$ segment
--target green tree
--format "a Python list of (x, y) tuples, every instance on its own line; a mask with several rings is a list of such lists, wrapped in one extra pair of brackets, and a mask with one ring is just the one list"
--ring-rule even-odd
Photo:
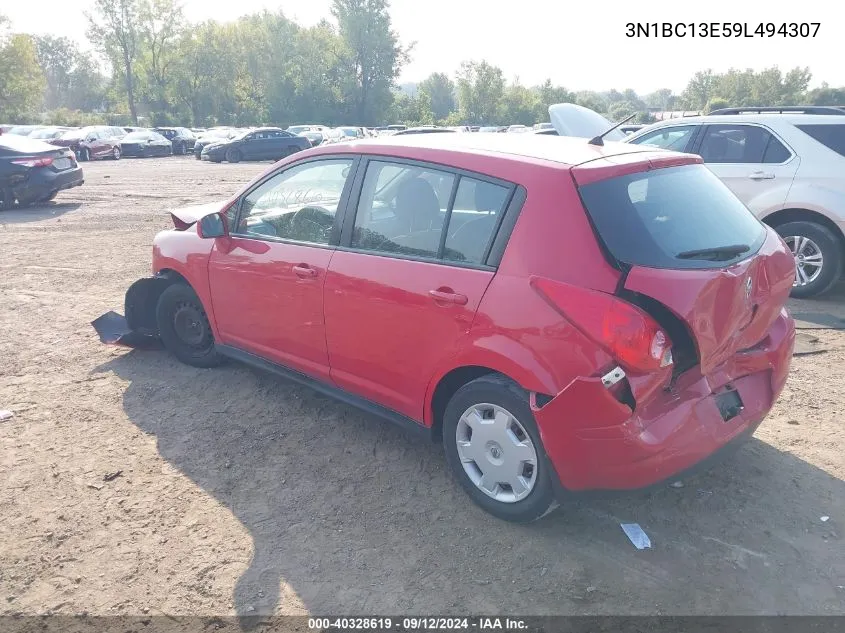
[(823, 82), (820, 87), (812, 90), (807, 95), (807, 103), (811, 105), (828, 106), (838, 106), (845, 105), (845, 87), (835, 88), (830, 87), (828, 83)]
[(407, 51), (401, 46), (397, 35), (392, 29), (387, 0), (333, 0), (331, 12), (338, 22), (340, 35), (349, 53), (349, 69), (351, 79), (348, 94), (357, 124), (372, 125), (381, 120), (388, 109), (393, 97), (391, 89), (407, 57)]
[(137, 125), (138, 117), (136, 98), (136, 70), (135, 65), (139, 57), (141, 36), (139, 15), (140, 11), (139, 0), (94, 0), (94, 12), (85, 14), (89, 22), (88, 37), (95, 45), (110, 61), (114, 71), (122, 80), (125, 90), (126, 100), (133, 123)]
[(716, 96), (713, 91), (715, 80), (712, 70), (709, 69), (704, 71), (699, 71), (694, 74), (681, 96), (681, 100), (685, 109), (696, 110), (700, 110), (704, 108), (711, 97)]
[(432, 113), (435, 120), (445, 120), (452, 111), (456, 110), (455, 89), (454, 83), (445, 73), (432, 73), (429, 77), (420, 83), (418, 87), (419, 91), (427, 94), (430, 100)]
[(138, 32), (141, 45), (138, 62), (140, 75), (143, 80), (143, 89), (144, 95), (151, 109), (155, 111), (169, 110), (175, 98), (175, 86), (173, 70), (178, 57), (179, 38), (183, 29), (184, 18), (181, 6), (176, 0), (140, 0), (138, 7)]
[(97, 62), (90, 54), (79, 51), (79, 46), (66, 37), (55, 37), (48, 35), (38, 35), (33, 37), (36, 47), (39, 64), (44, 73), (46, 81), (46, 89), (43, 106), (48, 110), (60, 108), (88, 111), (102, 108), (104, 104), (106, 79), (100, 72)]
[(0, 42), (0, 119), (15, 122), (32, 120), (39, 111), (42, 103), (46, 86), (46, 81), (38, 62), (36, 47), (31, 36), (23, 34), (14, 34)]
[[(537, 92), (522, 86), (517, 79), (513, 84), (507, 87), (502, 97), (499, 120), (504, 124), (521, 124), (530, 126), (538, 121), (539, 101)], [(543, 116), (543, 120), (549, 117)]]
[(491, 65), (485, 61), (479, 62), (466, 62), (462, 63), (457, 79), (460, 119), (468, 124), (489, 125), (498, 123), (501, 115), (501, 105), (505, 90), (505, 80), (501, 69)]
[(575, 94), (575, 102), (576, 104), (593, 110), (599, 113), (606, 113), (608, 108), (608, 104), (604, 97), (598, 93), (591, 91), (582, 91)]
[(704, 109), (704, 113), (709, 113), (716, 110), (730, 107), (730, 102), (726, 99), (720, 97), (716, 97), (709, 100)]

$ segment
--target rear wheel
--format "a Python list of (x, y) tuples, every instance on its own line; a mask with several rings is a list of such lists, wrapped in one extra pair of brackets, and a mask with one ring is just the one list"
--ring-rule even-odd
[(165, 347), (182, 362), (196, 367), (205, 368), (219, 366), (225, 359), (216, 352), (211, 327), (206, 313), (198, 297), (190, 287), (180, 282), (167, 287), (159, 298), (156, 311), (157, 323), (161, 339)]
[(183, 143), (179, 145), (179, 154), (182, 155), (186, 155), (187, 153), (187, 145)]
[(238, 163), (241, 159), (241, 153), (236, 149), (232, 148), (232, 149), (227, 150), (225, 156), (227, 161), (231, 163)]
[(513, 522), (526, 523), (541, 518), (556, 506), (549, 469), (539, 434), (525, 391), (504, 376), (490, 375), (473, 380), (459, 389), (447, 404), (443, 420), (443, 442), (447, 460), (454, 474), (474, 502), (498, 518)]
[(842, 244), (835, 234), (825, 226), (811, 221), (794, 221), (775, 227), (795, 256), (795, 277), (791, 297), (804, 298), (821, 294), (827, 291), (839, 280), (843, 263)]
[(11, 209), (14, 203), (14, 196), (11, 190), (6, 188), (0, 188), (0, 211)]
[(121, 156), (121, 149), (119, 146), (115, 146), (112, 151), (112, 158), (115, 160), (120, 160)]

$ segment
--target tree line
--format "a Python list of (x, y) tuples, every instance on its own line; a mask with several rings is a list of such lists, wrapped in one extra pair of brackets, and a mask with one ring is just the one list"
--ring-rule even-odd
[(808, 68), (751, 70), (697, 71), (680, 95), (666, 88), (641, 96), (633, 90), (571, 91), (548, 80), (537, 86), (526, 86), (486, 61), (464, 61), (455, 75), (435, 72), (418, 84), (397, 88), (397, 78), (413, 52), (413, 45), (403, 45), (391, 25), (388, 0), (332, 0), (332, 19), (307, 28), (278, 13), (264, 11), (229, 22), (188, 23), (177, 0), (95, 0), (88, 19), (87, 36), (94, 51), (84, 50), (68, 38), (14, 33), (8, 21), (0, 15), (0, 122), (42, 122), (60, 125), (111, 124), (256, 125), (310, 122), (338, 125), (428, 124), (527, 125), (547, 120), (551, 103), (571, 102), (590, 107), (616, 121), (636, 113), (638, 122), (650, 122), (653, 111), (686, 110), (703, 111), (730, 106), (775, 105), (845, 105), (845, 87), (807, 89), (812, 77)]

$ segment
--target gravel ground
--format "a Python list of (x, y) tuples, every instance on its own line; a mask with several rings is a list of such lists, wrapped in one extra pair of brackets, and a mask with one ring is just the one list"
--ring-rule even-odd
[[(165, 614), (204, 615), (430, 613), (614, 614), (845, 614), (845, 499), (842, 412), (845, 408), (845, 332), (812, 331), (825, 353), (795, 358), (786, 391), (755, 437), (730, 460), (678, 488), (568, 506), (535, 525), (515, 526), (497, 521), (472, 505), (448, 475), (439, 446), (423, 444), (370, 416), (272, 376), (235, 365), (202, 371), (181, 365), (163, 352), (129, 351), (100, 344), (89, 322), (110, 309), (120, 310), (127, 285), (149, 272), (152, 236), (169, 225), (166, 208), (222, 198), (265, 168), (266, 164), (210, 165), (186, 157), (85, 164), (86, 185), (59, 195), (54, 204), (0, 214), (0, 409), (12, 409), (15, 418), (0, 423), (0, 614)], [(636, 551), (618, 525), (637, 521), (651, 537), (653, 550)], [(842, 314), (844, 291), (827, 301), (803, 302), (799, 309)]]

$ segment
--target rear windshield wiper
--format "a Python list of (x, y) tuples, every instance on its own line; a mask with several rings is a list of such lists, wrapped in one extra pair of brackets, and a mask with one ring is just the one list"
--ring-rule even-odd
[(700, 249), (681, 252), (675, 256), (679, 259), (697, 259), (717, 261), (730, 259), (746, 252), (750, 250), (750, 246), (743, 244), (730, 245)]

